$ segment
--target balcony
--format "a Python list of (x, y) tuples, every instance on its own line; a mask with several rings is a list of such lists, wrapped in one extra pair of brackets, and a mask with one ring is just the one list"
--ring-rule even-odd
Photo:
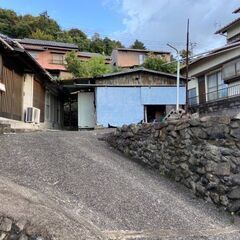
[(190, 107), (195, 107), (199, 105), (205, 105), (203, 104), (218, 102), (218, 101), (231, 99), (235, 97), (240, 96), (240, 84), (235, 84), (237, 85), (230, 86), (222, 85), (218, 86), (219, 89), (215, 91), (211, 91), (208, 93), (204, 94), (194, 97), (188, 98), (188, 103)]

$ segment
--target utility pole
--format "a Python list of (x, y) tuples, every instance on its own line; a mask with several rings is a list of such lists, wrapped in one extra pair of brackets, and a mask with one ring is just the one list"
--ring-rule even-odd
[(185, 110), (187, 114), (188, 111), (188, 83), (189, 67), (189, 18), (187, 21), (187, 36), (186, 51), (186, 103)]
[(176, 51), (177, 55), (177, 92), (176, 97), (177, 95), (176, 100), (176, 111), (178, 114), (179, 108), (179, 97), (180, 81), (180, 58), (178, 49), (169, 44), (167, 44), (168, 46)]

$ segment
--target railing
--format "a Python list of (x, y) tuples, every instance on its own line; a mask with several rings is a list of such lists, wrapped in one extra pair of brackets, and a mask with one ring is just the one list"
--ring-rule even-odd
[(188, 102), (189, 106), (194, 106), (205, 103), (210, 102), (231, 98), (236, 96), (240, 96), (240, 84), (239, 84), (232, 86), (220, 85), (218, 90), (207, 92), (209, 93), (204, 94), (194, 97), (188, 98)]

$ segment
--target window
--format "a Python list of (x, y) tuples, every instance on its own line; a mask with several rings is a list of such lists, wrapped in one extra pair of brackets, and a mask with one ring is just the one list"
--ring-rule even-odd
[(191, 88), (193, 89), (189, 89), (188, 92), (188, 101), (189, 105), (196, 105), (198, 101), (197, 100), (197, 92), (196, 88)]
[(227, 96), (227, 85), (225, 84), (223, 78), (222, 80), (222, 75), (221, 71), (218, 71), (211, 74), (207, 75), (207, 83), (208, 101), (210, 101), (225, 97)]
[(146, 58), (146, 55), (142, 54), (140, 54), (139, 57), (139, 63), (141, 66), (144, 62)]
[(225, 80), (229, 80), (227, 81), (233, 80), (240, 76), (240, 60), (238, 59), (236, 60), (231, 62), (224, 65), (222, 69), (223, 77), (221, 77)]
[(52, 54), (52, 63), (55, 64), (64, 65), (65, 63), (65, 56), (62, 54)]

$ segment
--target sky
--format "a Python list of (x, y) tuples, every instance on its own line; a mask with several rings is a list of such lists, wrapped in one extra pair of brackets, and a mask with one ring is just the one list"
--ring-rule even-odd
[(225, 44), (225, 37), (213, 34), (216, 30), (238, 17), (240, 17), (240, 14), (232, 14), (232, 11), (240, 6), (239, 0), (0, 0), (0, 7), (14, 10), (20, 14), (25, 14), (29, 13), (35, 15), (45, 11), (60, 24), (63, 29), (78, 28), (84, 31), (90, 36), (96, 32), (100, 33), (103, 37), (107, 36), (117, 40), (121, 40), (128, 47), (136, 38), (144, 42), (147, 48), (157, 50), (172, 50), (165, 44), (169, 43), (181, 50), (185, 48), (186, 40), (186, 29), (187, 19), (190, 18), (190, 36), (191, 46), (194, 53), (203, 52), (221, 46)]

